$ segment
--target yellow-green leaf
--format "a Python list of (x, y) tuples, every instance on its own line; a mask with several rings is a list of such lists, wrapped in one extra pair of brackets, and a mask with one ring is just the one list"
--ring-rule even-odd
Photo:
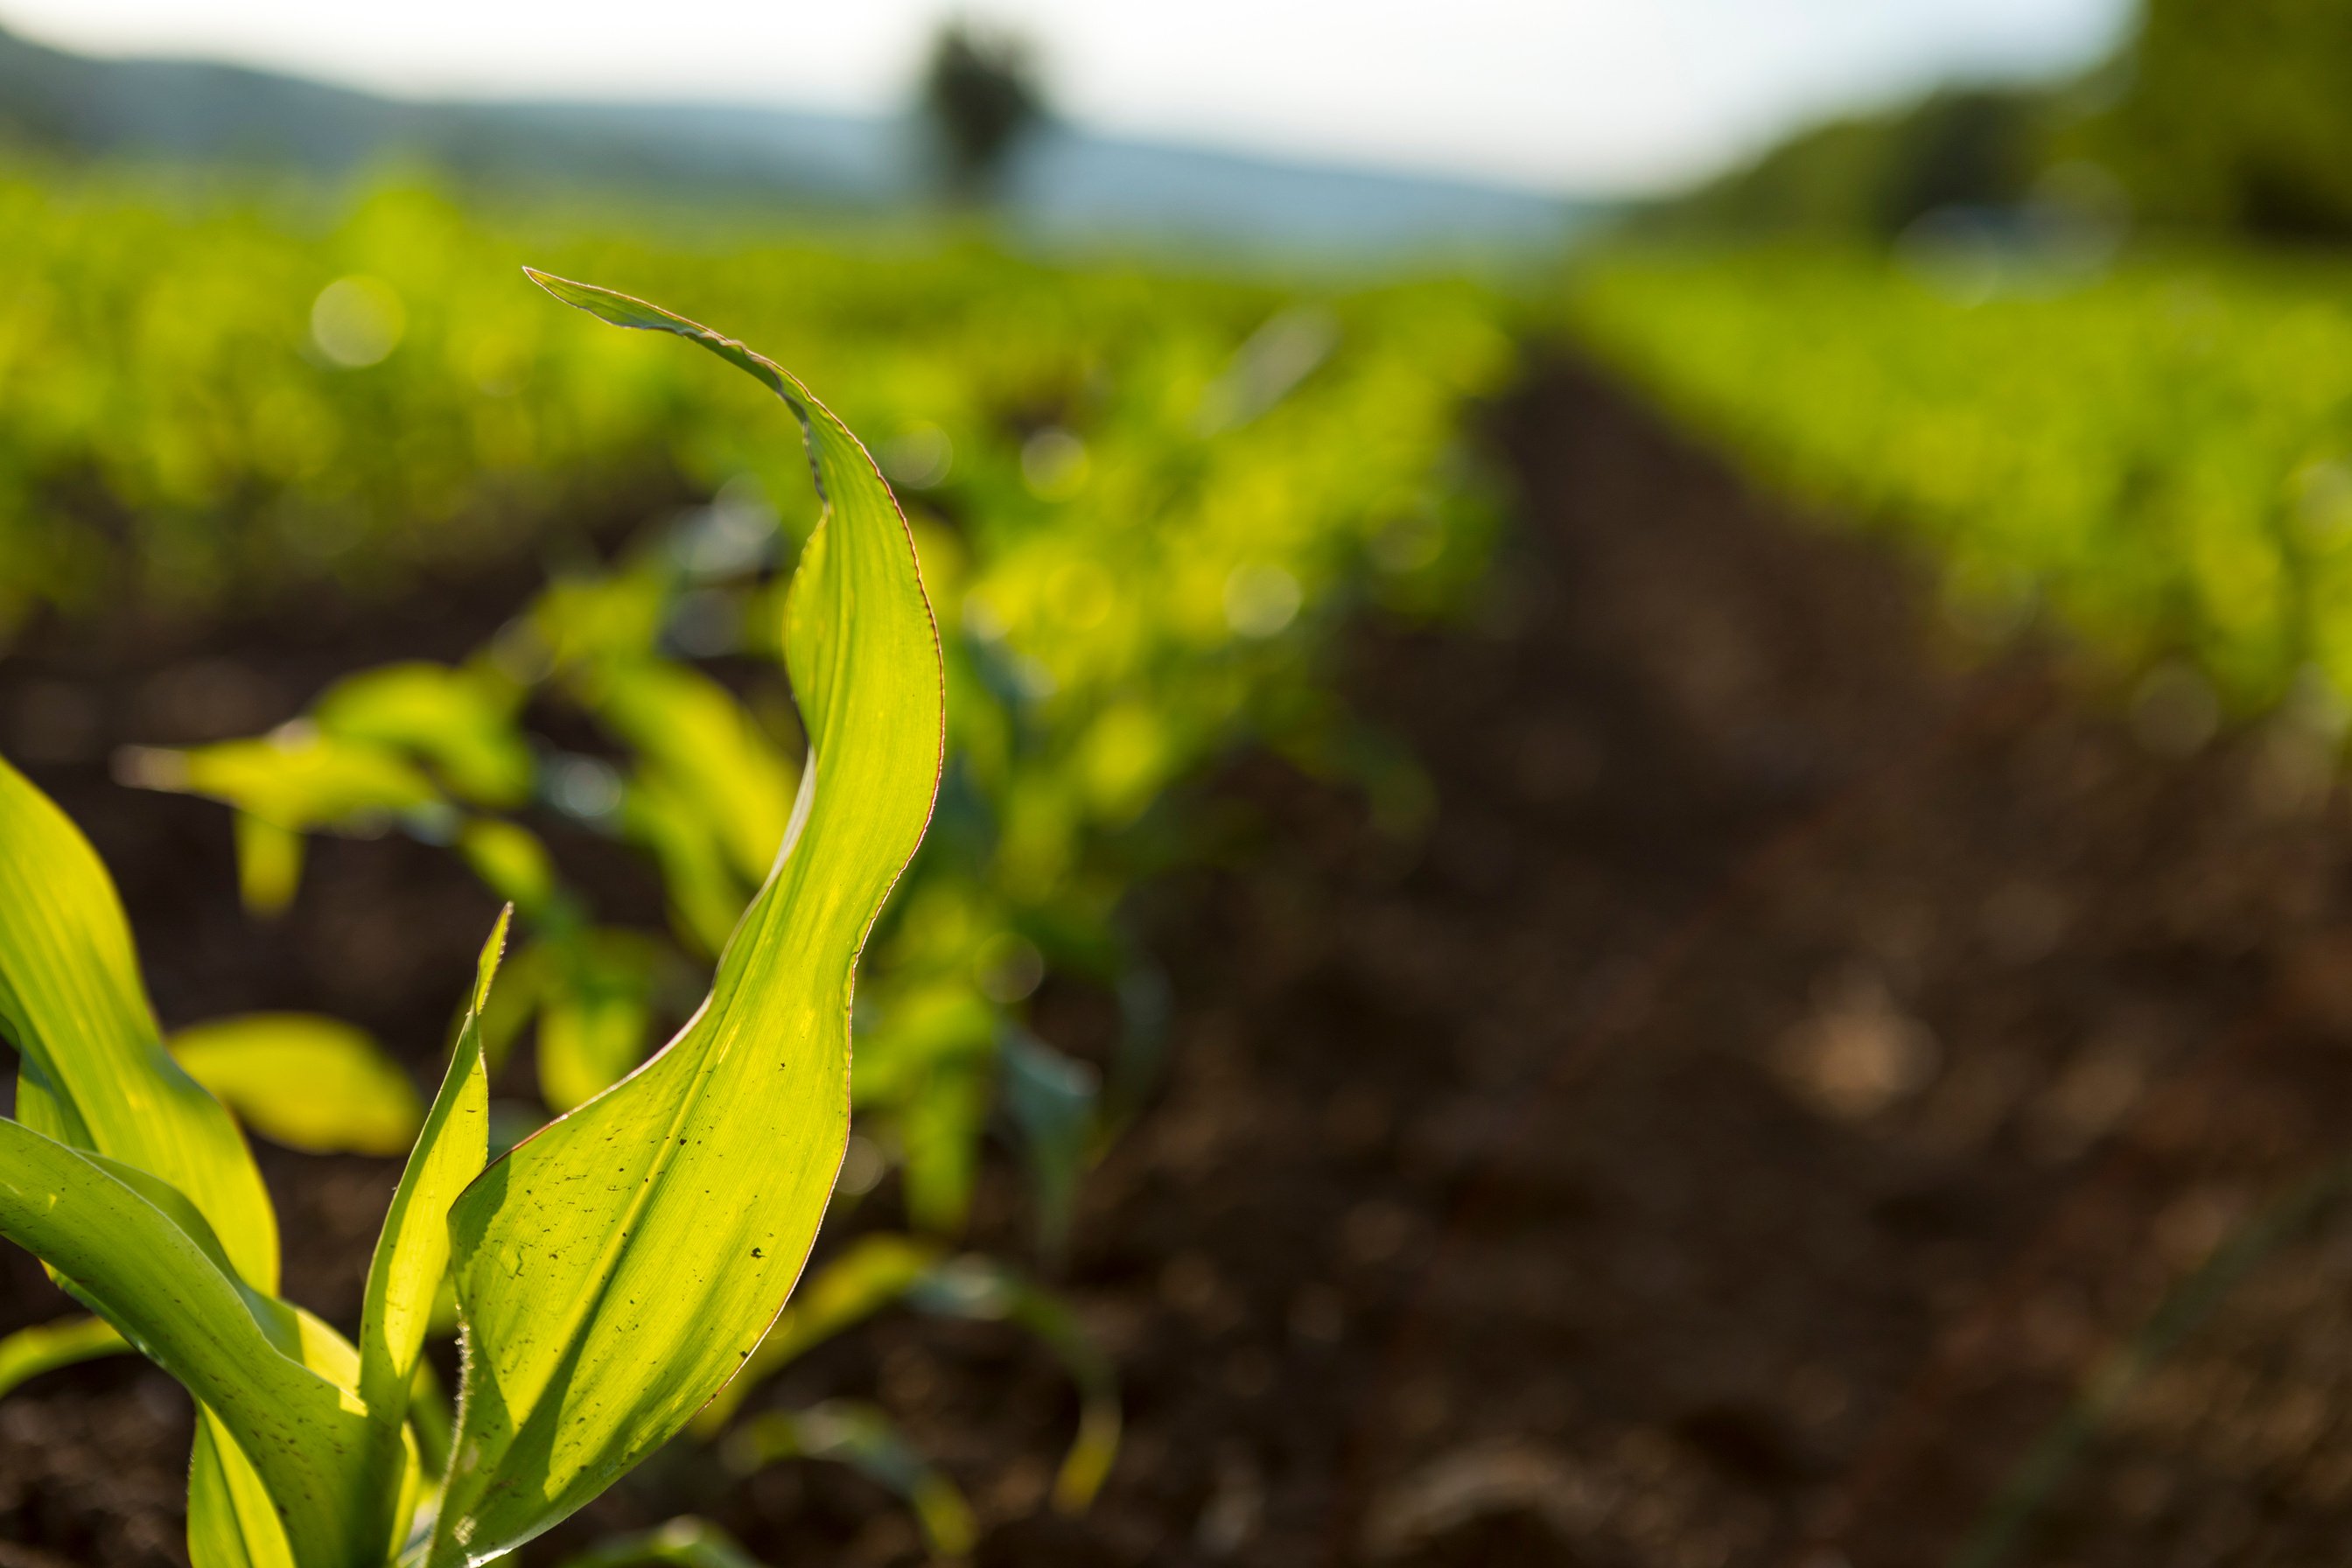
[(366, 1405), (379, 1418), (397, 1424), (404, 1419), (432, 1309), (450, 1258), (446, 1215), (457, 1194), (481, 1172), (488, 1156), (488, 1094), (480, 1025), (511, 916), (511, 908), (501, 912), (479, 956), (475, 983), (449, 1067), (398, 1184), (379, 1237), (365, 1288), (359, 1341), (359, 1386)]
[(737, 1469), (747, 1472), (783, 1458), (810, 1458), (844, 1464), (900, 1497), (913, 1509), (930, 1552), (937, 1559), (958, 1561), (969, 1554), (978, 1535), (973, 1515), (961, 1490), (907, 1440), (884, 1412), (868, 1404), (845, 1400), (829, 1402), (803, 1410), (774, 1410), (753, 1418), (730, 1438), (727, 1456)]
[(11, 766), (0, 761), (0, 1027), (23, 1058), (16, 1114), (27, 1127), (150, 1172), (184, 1194), (217, 1232), (240, 1277), (261, 1290), (274, 1290), (278, 1276), (277, 1222), (256, 1165), (229, 1112), (167, 1055), (141, 979), (127, 920), (108, 873), (90, 846), (61, 811)]
[(1074, 1513), (1087, 1507), (1099, 1489), (1116, 1457), (1123, 1424), (1116, 1377), (1110, 1363), (1066, 1302), (999, 1262), (969, 1253), (926, 1273), (908, 1292), (911, 1305), (942, 1316), (1008, 1322), (1032, 1334), (1056, 1357), (1076, 1387), (1081, 1398), (1079, 1426), (1056, 1477), (1053, 1498), (1058, 1510)]
[(188, 1072), (256, 1131), (274, 1142), (306, 1152), (395, 1155), (407, 1152), (424, 1118), (424, 1106), (407, 1076), (363, 1029), (327, 1016), (266, 1012), (213, 1020), (179, 1031), (168, 1041), (171, 1053)]
[(299, 1568), (264, 1482), (216, 1415), (200, 1406), (191, 1454), (186, 1541), (192, 1568)]
[(528, 743), (512, 721), (520, 689), (481, 670), (420, 662), (387, 665), (345, 678), (324, 693), (312, 708), (313, 721), (328, 734), (396, 749), (423, 760), (457, 795), (488, 806), (517, 805), (529, 797), (535, 765)]
[(764, 1568), (723, 1531), (707, 1521), (690, 1517), (680, 1517), (651, 1530), (607, 1539), (586, 1552), (569, 1559), (563, 1568)]
[(340, 737), (298, 721), (260, 738), (229, 741), (181, 752), (132, 749), (124, 754), (124, 772), (131, 781), (144, 787), (211, 796), (286, 828), (299, 831), (320, 826), (359, 826), (404, 814), (445, 807), (440, 793), (423, 773), (392, 750), (370, 742)]
[(211, 1412), (262, 1479), (301, 1568), (381, 1568), (390, 1543), (392, 1501), (404, 1459), (396, 1433), (370, 1419), (352, 1385), (356, 1368), (351, 1349), (318, 1321), (242, 1285), (226, 1268), (222, 1244), (191, 1201), (149, 1173), (72, 1149), (17, 1122), (0, 1119), (0, 1231), (63, 1276), (72, 1291), (180, 1382)]
[(497, 818), (474, 818), (462, 826), (456, 839), (457, 847), (484, 883), (501, 899), (515, 905), (528, 920), (545, 920), (558, 916), (557, 902), (562, 893), (551, 856), (538, 837), (526, 828)]
[(767, 870), (784, 831), (797, 782), (792, 763), (731, 693), (707, 676), (687, 667), (647, 661), (617, 667), (595, 680), (588, 696), (602, 721), (637, 752), (640, 769), (688, 807), (748, 884), (756, 884)]
[(97, 1318), (79, 1318), (29, 1327), (0, 1338), (0, 1398), (34, 1376), (92, 1359), (128, 1352), (131, 1347), (111, 1325)]
[(646, 1056), (655, 993), (667, 956), (662, 948), (638, 932), (616, 928), (593, 928), (568, 932), (541, 944), (551, 961), (540, 1004), (537, 1050), (538, 1075), (542, 1099), (558, 1113), (576, 1108), (628, 1075)]
[(740, 1375), (727, 1385), (696, 1418), (694, 1429), (706, 1437), (715, 1436), (740, 1405), (744, 1394), (812, 1348), (898, 1302), (946, 1256), (939, 1244), (887, 1233), (864, 1237), (826, 1263), (786, 1307)]
[(804, 1260), (847, 1143), (849, 1002), (856, 959), (888, 891), (919, 842), (938, 783), (943, 729), (941, 657), (907, 525), (871, 459), (845, 427), (780, 368), (698, 325), (622, 295), (540, 277), (556, 295), (614, 322), (686, 335), (753, 374), (783, 397), (802, 421), (825, 513), (803, 556), (787, 606), (788, 668), (812, 747), (777, 862), (721, 954), (710, 998), (675, 1040), (637, 1072), (496, 1162), (457, 1201), (450, 1219), (469, 1372), (431, 1562), (478, 1563), (514, 1548), (580, 1505), (685, 1425), (749, 1357), (783, 1302)]

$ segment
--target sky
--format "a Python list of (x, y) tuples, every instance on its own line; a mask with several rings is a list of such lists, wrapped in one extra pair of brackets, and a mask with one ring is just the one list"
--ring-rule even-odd
[(0, 23), (47, 42), (100, 53), (196, 55), (291, 70), (400, 94), (723, 99), (797, 107), (886, 111), (907, 102), (929, 34), (950, 11), (1020, 31), (1037, 44), (1056, 109), (1093, 127), (1227, 147), (1436, 171), (1580, 194), (1617, 195), (1660, 189), (1705, 174), (1821, 113), (1887, 100), (1941, 80), (2071, 70), (2101, 58), (2128, 25), (2132, 0), (996, 0), (960, 5), (935, 0), (402, 0), (389, 5), (321, 4), (320, 0), (0, 0)]

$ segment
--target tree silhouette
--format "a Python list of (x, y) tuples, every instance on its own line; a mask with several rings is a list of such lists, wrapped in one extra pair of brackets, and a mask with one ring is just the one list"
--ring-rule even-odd
[(923, 104), (934, 138), (948, 194), (958, 201), (980, 202), (995, 195), (1010, 155), (1023, 136), (1045, 118), (1045, 103), (1031, 49), (1023, 40), (1005, 33), (982, 30), (961, 17), (947, 21), (934, 40), (924, 76)]

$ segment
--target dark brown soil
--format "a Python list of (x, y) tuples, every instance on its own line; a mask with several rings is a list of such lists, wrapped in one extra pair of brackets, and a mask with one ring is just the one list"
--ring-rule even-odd
[[(1058, 1520), (1041, 1502), (1073, 1408), (1051, 1363), (1007, 1330), (892, 1317), (800, 1363), (772, 1396), (876, 1398), (971, 1493), (989, 1564), (1619, 1565), (2334, 1563), (2352, 1517), (2352, 1228), (2344, 1194), (2352, 1101), (2352, 828), (2314, 736), (2279, 720), (2206, 743), (2161, 693), (2130, 710), (2048, 647), (1969, 662), (1914, 574), (1882, 547), (1792, 518), (1579, 366), (1550, 366), (1499, 416), (1525, 517), (1475, 625), (1358, 640), (1347, 679), (1358, 705), (1423, 758), (1441, 805), (1412, 842), (1374, 830), (1352, 795), (1260, 759), (1235, 766), (1202, 803), (1231, 825), (1223, 863), (1153, 890), (1141, 914), (1174, 978), (1178, 1027), (1169, 1087), (1087, 1186), (1066, 1289), (1121, 1366), (1129, 1431), (1105, 1496), (1085, 1519)], [(236, 913), (220, 814), (106, 784), (99, 746), (187, 716), (158, 685), (245, 693), (231, 729), (272, 721), (337, 670), (393, 653), (454, 653), (485, 626), (461, 605), (439, 626), (349, 625), (211, 655), (208, 689), (178, 662), (38, 651), (0, 668), (0, 746), (27, 755), (121, 874), (167, 1022), (257, 1005), (331, 1007), (427, 1058), (490, 911), (433, 852), (392, 841), (326, 847), (292, 919), (260, 930)], [(188, 1407), (168, 1381), (125, 1362), (53, 1375), (0, 1405), (0, 1568), (173, 1563)], [(919, 1562), (913, 1526), (889, 1498), (836, 1468), (792, 1464), (737, 1484), (705, 1453), (674, 1448), (528, 1557), (547, 1563), (599, 1531), (702, 1510), (777, 1565)], [(297, 1298), (348, 1317), (386, 1169), (271, 1153)], [(0, 1327), (58, 1309), (35, 1268), (8, 1260)], [(1018, 1205), (1000, 1179), (982, 1204), (982, 1239), (1017, 1248)], [(1093, 1013), (1049, 997), (1042, 1027), (1083, 1037)]]

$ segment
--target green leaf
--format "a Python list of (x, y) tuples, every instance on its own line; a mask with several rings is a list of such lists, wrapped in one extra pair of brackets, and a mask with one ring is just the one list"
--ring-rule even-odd
[[(186, 1538), (192, 1568), (300, 1568), (266, 1483), (216, 1415), (200, 1405), (191, 1457)], [(423, 1472), (417, 1447), (410, 1445), (393, 1519), (406, 1521), (423, 1491)], [(348, 1369), (348, 1347), (338, 1346), (334, 1361)], [(397, 1532), (387, 1545), (384, 1561), (389, 1560), (401, 1537)]]
[(130, 781), (142, 787), (211, 796), (288, 830), (303, 831), (323, 826), (365, 828), (407, 814), (447, 809), (439, 791), (419, 769), (385, 746), (328, 733), (299, 720), (259, 738), (234, 740), (179, 752), (131, 748), (123, 754), (123, 770)]
[(23, 1058), (17, 1113), (25, 1124), (69, 1144), (109, 1155), (152, 1173), (184, 1194), (219, 1234), (241, 1278), (263, 1291), (274, 1290), (278, 1277), (277, 1223), (259, 1174), (232, 1117), (164, 1051), (138, 970), (129, 926), (110, 879), (95, 852), (62, 812), (12, 767), (0, 761), (0, 1027)]
[(407, 1152), (424, 1119), (424, 1107), (407, 1076), (364, 1030), (320, 1014), (247, 1014), (195, 1025), (171, 1036), (168, 1048), (184, 1068), (256, 1131), (278, 1143), (311, 1152), (353, 1152), (388, 1157)]
[(381, 1568), (390, 1545), (390, 1506), (404, 1458), (397, 1437), (370, 1419), (351, 1384), (353, 1353), (325, 1325), (239, 1283), (224, 1267), (223, 1247), (193, 1203), (152, 1174), (69, 1148), (15, 1121), (0, 1120), (0, 1231), (63, 1275), (75, 1293), (213, 1412), (262, 1479), (302, 1568)]
[(216, 1415), (200, 1405), (190, 1464), (186, 1542), (192, 1568), (299, 1568), (265, 1484)]
[(499, 898), (515, 905), (527, 920), (542, 921), (563, 917), (558, 903), (563, 895), (551, 857), (538, 837), (526, 828), (497, 818), (478, 817), (471, 819), (457, 832), (456, 846), (478, 876)]
[(655, 655), (672, 595), (672, 571), (658, 560), (646, 558), (603, 575), (565, 577), (549, 585), (533, 604), (528, 621), (549, 662), (559, 669), (578, 672), (607, 661), (632, 661)]
[(749, 885), (730, 865), (725, 847), (696, 813), (691, 804), (657, 773), (642, 771), (627, 783), (620, 815), (623, 832), (652, 852), (660, 869), (674, 928), (693, 950), (713, 954), (724, 946), (748, 901)]
[(917, 1227), (940, 1235), (960, 1231), (968, 1212), (987, 1117), (1000, 1012), (962, 978), (903, 988), (873, 1019), (861, 1019), (854, 1091), (859, 1109), (887, 1110), (904, 1154), (906, 1204)]
[(1099, 1080), (1093, 1068), (1066, 1056), (1019, 1026), (1007, 1023), (999, 1046), (1005, 1106), (1021, 1138), (1036, 1198), (1041, 1247), (1048, 1260), (1059, 1260), (1066, 1247), (1077, 1187), (1095, 1134)]
[(446, 832), (454, 813), (430, 778), (386, 744), (325, 732), (310, 721), (295, 721), (262, 737), (235, 740), (183, 751), (129, 746), (118, 753), (117, 771), (123, 781), (139, 787), (207, 796), (236, 807), (236, 837), (241, 894), (249, 910), (263, 917), (279, 914), (293, 900), (304, 859), (301, 834), (322, 828), (354, 834), (374, 834), (400, 817)]
[(699, 342), (777, 390), (801, 419), (825, 510), (796, 575), (787, 609), (788, 665), (811, 750), (779, 858), (721, 955), (709, 1000), (673, 1042), (631, 1077), (547, 1128), (493, 1165), (458, 1199), (450, 1218), (469, 1371), (431, 1562), (479, 1563), (521, 1543), (580, 1505), (684, 1426), (751, 1355), (802, 1268), (847, 1142), (849, 1003), (856, 959), (888, 891), (919, 842), (938, 781), (944, 723), (940, 655), (908, 528), (871, 459), (842, 424), (779, 368), (704, 329), (636, 300), (532, 274), (556, 295), (617, 322), (668, 330)]
[(312, 720), (328, 734), (398, 750), (424, 761), (457, 795), (488, 806), (510, 807), (528, 800), (535, 769), (528, 742), (512, 723), (521, 689), (480, 670), (414, 661), (373, 668), (338, 681), (312, 705)]
[(373, 1254), (364, 1292), (358, 1352), (360, 1392), (368, 1407), (381, 1420), (402, 1423), (417, 1378), (422, 1345), (449, 1258), (447, 1211), (458, 1194), (480, 1173), (488, 1158), (488, 1089), (483, 1057), (481, 1023), (511, 918), (511, 906), (501, 911), (478, 958), (476, 979), (448, 1068), (394, 1193)]
[(706, 1406), (694, 1422), (695, 1432), (706, 1437), (715, 1436), (750, 1391), (818, 1344), (844, 1331), (903, 1299), (945, 1256), (938, 1244), (900, 1235), (882, 1234), (863, 1237), (824, 1266), (786, 1307), (741, 1373)]
[(1064, 1512), (1078, 1512), (1090, 1504), (1115, 1460), (1123, 1424), (1116, 1376), (1109, 1362), (1063, 1300), (994, 1260), (968, 1254), (928, 1272), (908, 1292), (909, 1304), (936, 1314), (975, 1321), (1009, 1322), (1034, 1335), (1055, 1355), (1080, 1393), (1080, 1426), (1056, 1478), (1053, 1499)]
[(861, 1401), (829, 1401), (808, 1409), (770, 1411), (752, 1419), (729, 1439), (729, 1461), (740, 1471), (748, 1472), (783, 1458), (810, 1458), (844, 1464), (900, 1497), (913, 1509), (931, 1554), (941, 1559), (961, 1560), (969, 1554), (978, 1535), (971, 1510), (952, 1481), (921, 1455), (880, 1409)]
[(971, 1253), (949, 1258), (936, 1244), (908, 1237), (884, 1234), (862, 1238), (825, 1266), (785, 1310), (740, 1374), (695, 1419), (694, 1431), (706, 1438), (715, 1436), (753, 1388), (814, 1346), (899, 1302), (929, 1314), (968, 1321), (1010, 1323), (1034, 1335), (1060, 1363), (1081, 1395), (1080, 1425), (1056, 1479), (1056, 1505), (1074, 1512), (1090, 1502), (1116, 1456), (1122, 1422), (1117, 1380), (1110, 1363), (1064, 1301), (1007, 1266)]
[(622, 1079), (645, 1058), (653, 1011), (653, 998), (667, 953), (640, 933), (614, 928), (591, 928), (551, 938), (541, 945), (553, 960), (541, 999), (537, 1056), (541, 1093), (550, 1108), (560, 1112), (574, 1109)]
[(722, 1530), (702, 1520), (682, 1516), (654, 1529), (613, 1538), (567, 1561), (563, 1568), (764, 1568)]
[(747, 884), (755, 884), (766, 874), (785, 829), (797, 784), (795, 768), (732, 694), (709, 677), (682, 666), (649, 660), (615, 668), (594, 683), (589, 698), (601, 721), (634, 750), (645, 775), (657, 779), (717, 843)]
[(78, 1318), (29, 1327), (0, 1338), (0, 1398), (33, 1377), (87, 1361), (127, 1352), (132, 1348), (111, 1325), (97, 1318)]

